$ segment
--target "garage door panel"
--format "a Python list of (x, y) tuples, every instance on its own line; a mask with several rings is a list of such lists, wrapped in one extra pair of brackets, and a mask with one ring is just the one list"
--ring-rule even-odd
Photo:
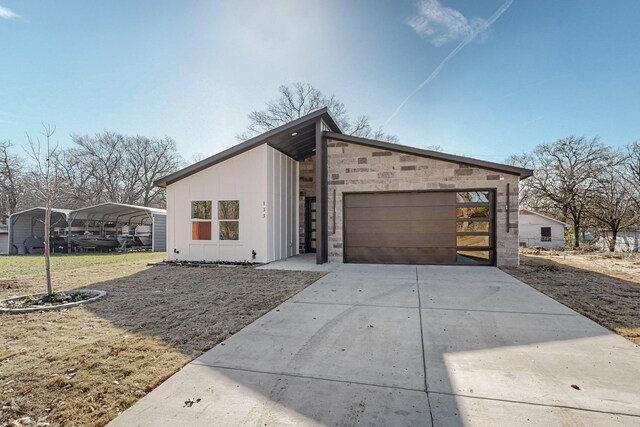
[(368, 234), (354, 234), (349, 236), (348, 242), (349, 248), (362, 247), (374, 248), (378, 247), (393, 248), (435, 248), (439, 247), (448, 248), (456, 248), (456, 238), (455, 234), (445, 233), (407, 233), (387, 234), (383, 235), (375, 233)]
[[(489, 214), (486, 219), (488, 227), (471, 227), (464, 225), (471, 220), (460, 221), (463, 227), (458, 231), (456, 209), (467, 208), (471, 206), (463, 201), (457, 202), (455, 190), (448, 192), (391, 192), (351, 194), (344, 194), (344, 262), (370, 263), (419, 264), (447, 264), (492, 263), (491, 255), (493, 242), (490, 236), (494, 226)], [(490, 212), (489, 202), (479, 207)], [(477, 256), (488, 254), (485, 258)]]
[(456, 204), (455, 193), (445, 192), (438, 192), (430, 193), (430, 197), (425, 197), (425, 193), (391, 193), (354, 194), (350, 195), (345, 201), (345, 208), (359, 208), (363, 207), (367, 208), (376, 207), (419, 207), (442, 206), (450, 206)]
[(369, 263), (392, 264), (456, 264), (456, 250), (449, 248), (349, 248), (346, 261), (352, 263)]
[(345, 208), (345, 214), (347, 218), (356, 218), (359, 220), (376, 220), (380, 221), (391, 220), (421, 220), (450, 219), (455, 213), (455, 206), (436, 206), (434, 207), (377, 207)]
[(371, 233), (386, 234), (393, 234), (406, 232), (406, 230), (415, 230), (422, 233), (456, 233), (456, 223), (448, 219), (445, 220), (420, 221), (390, 220), (381, 221), (369, 220), (346, 220), (345, 225), (350, 235), (355, 234), (367, 234)]

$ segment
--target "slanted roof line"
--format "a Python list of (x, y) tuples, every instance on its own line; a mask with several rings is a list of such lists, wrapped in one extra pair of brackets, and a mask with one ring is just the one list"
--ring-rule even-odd
[(323, 119), (330, 128), (337, 132), (341, 132), (339, 125), (326, 106), (325, 107), (311, 113), (245, 141), (221, 152), (189, 166), (167, 176), (155, 181), (153, 185), (162, 187), (182, 179), (235, 156), (268, 142), (269, 139), (277, 135), (299, 127), (306, 123), (311, 123), (315, 121), (319, 118)]
[(569, 225), (569, 224), (548, 216), (532, 210), (530, 209), (524, 208), (520, 208), (519, 211), (525, 211), (530, 213), (531, 214), (539, 216), (544, 218), (561, 224), (566, 227), (570, 226)]
[[(12, 213), (10, 216), (12, 216), (26, 213), (31, 211), (40, 210), (46, 210), (46, 208), (44, 207), (39, 206), (27, 209), (17, 212)], [(66, 216), (73, 210), (57, 208), (51, 208), (52, 212), (56, 213), (60, 213)]]
[(497, 163), (472, 158), (429, 150), (398, 144), (341, 134), (330, 132), (323, 132), (323, 136), (332, 139), (393, 151), (402, 152), (419, 156), (432, 158), (440, 160), (471, 165), (486, 169), (497, 171), (520, 176), (520, 180), (533, 175), (533, 171), (528, 169)]

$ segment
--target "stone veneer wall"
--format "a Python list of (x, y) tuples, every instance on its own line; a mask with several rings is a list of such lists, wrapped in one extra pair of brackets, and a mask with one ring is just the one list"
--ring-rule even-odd
[(306, 228), (305, 219), (306, 212), (305, 197), (314, 197), (316, 193), (315, 164), (315, 156), (311, 157), (299, 162), (299, 228), (299, 249), (300, 253), (305, 253), (305, 232)]
[[(511, 266), (518, 265), (519, 259), (518, 236), (518, 210), (519, 176), (478, 168), (473, 166), (379, 149), (357, 144), (334, 140), (327, 140), (328, 168), (328, 248), (329, 262), (343, 263), (343, 224), (342, 211), (343, 192), (463, 189), (496, 189), (496, 250), (498, 266)], [(510, 182), (510, 232), (506, 231), (507, 214), (505, 208), (507, 203), (506, 188)]]

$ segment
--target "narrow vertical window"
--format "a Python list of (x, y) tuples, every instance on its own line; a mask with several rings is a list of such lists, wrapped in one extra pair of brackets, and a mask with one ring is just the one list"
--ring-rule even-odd
[(239, 200), (225, 200), (223, 201), (218, 201), (218, 211), (219, 233), (219, 240), (239, 240)]
[(192, 240), (211, 240), (212, 208), (212, 201), (191, 201), (191, 208), (192, 232)]

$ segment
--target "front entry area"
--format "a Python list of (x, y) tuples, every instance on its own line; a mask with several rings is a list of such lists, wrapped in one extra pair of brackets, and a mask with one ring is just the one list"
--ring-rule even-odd
[(305, 253), (316, 253), (316, 197), (305, 197), (305, 228), (306, 226), (305, 235)]
[(445, 265), (466, 264), (493, 265), (495, 261), (494, 250), (494, 194), (492, 190), (467, 191), (346, 193), (343, 200), (344, 208), (344, 263), (408, 264), (438, 264)]

